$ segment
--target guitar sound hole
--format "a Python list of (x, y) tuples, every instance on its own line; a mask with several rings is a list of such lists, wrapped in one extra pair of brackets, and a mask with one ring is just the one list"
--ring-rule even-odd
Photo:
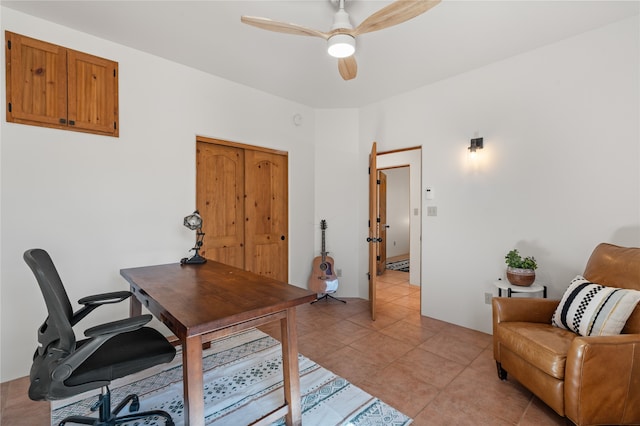
[(321, 263), (319, 267), (321, 271), (326, 271), (327, 267), (327, 264), (325, 263)]

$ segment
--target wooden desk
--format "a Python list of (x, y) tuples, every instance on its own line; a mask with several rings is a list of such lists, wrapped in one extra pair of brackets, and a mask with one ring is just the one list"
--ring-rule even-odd
[(204, 425), (203, 371), (202, 366), (202, 345), (215, 339), (276, 320), (280, 320), (281, 326), (285, 404), (281, 407), (258, 420), (257, 424), (268, 424), (285, 415), (287, 425), (301, 425), (300, 391), (295, 311), (295, 306), (315, 300), (316, 294), (307, 290), (213, 261), (200, 265), (189, 265), (171, 264), (125, 269), (119, 272), (130, 284), (134, 296), (130, 300), (130, 315), (140, 315), (142, 304), (175, 334), (182, 345), (184, 391), (185, 425)]

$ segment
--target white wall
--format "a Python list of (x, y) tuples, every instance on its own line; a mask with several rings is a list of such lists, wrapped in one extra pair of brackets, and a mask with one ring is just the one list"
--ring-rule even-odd
[[(357, 223), (360, 216), (357, 208), (358, 190), (357, 181), (353, 178), (359, 157), (357, 146), (358, 134), (358, 111), (354, 109), (316, 110), (315, 187), (315, 219), (311, 225), (315, 232), (315, 236), (313, 248), (315, 256), (319, 255), (321, 242), (320, 219), (327, 219), (326, 247), (334, 261), (336, 270), (342, 270), (337, 295), (345, 297), (362, 297), (362, 291), (358, 286), (358, 242), (366, 240), (366, 234), (357, 234)], [(306, 266), (311, 273), (311, 262)]]
[[(379, 151), (422, 145), (422, 187), (431, 186), (436, 190), (436, 199), (428, 203), (438, 207), (438, 217), (422, 217), (422, 314), (483, 331), (491, 330), (490, 304), (485, 306), (483, 292), (492, 291), (492, 282), (504, 273), (503, 256), (513, 247), (538, 258), (538, 278), (548, 284), (550, 297), (558, 299), (574, 275), (582, 272), (588, 257), (597, 243), (604, 241), (625, 245), (640, 246), (640, 71), (639, 20), (638, 16), (363, 108), (360, 115), (360, 169), (366, 171), (366, 157), (373, 140), (377, 141)], [(485, 141), (476, 165), (469, 163), (466, 149), (476, 130)], [(360, 179), (360, 209), (367, 205), (366, 179)], [(361, 255), (361, 267), (366, 267), (366, 256)]]
[[(8, 123), (3, 119), (0, 125), (1, 231), (0, 283), (1, 287), (1, 381), (27, 375), (36, 342), (36, 330), (46, 316), (45, 306), (35, 280), (21, 257), (26, 248), (40, 247), (50, 251), (73, 303), (86, 295), (129, 288), (119, 274), (120, 268), (175, 262), (186, 255), (194, 240), (194, 234), (182, 225), (182, 218), (193, 211), (195, 204), (195, 137), (202, 135), (284, 150), (289, 152), (290, 254), (290, 283), (306, 287), (314, 247), (309, 243), (314, 237), (314, 160), (315, 114), (312, 109), (149, 55), (1, 7), (2, 30), (8, 30), (114, 60), (119, 62), (120, 138), (114, 138)], [(84, 321), (83, 328), (127, 315), (128, 305), (100, 308)], [(303, 118), (302, 126), (294, 126), (292, 116), (299, 113)], [(3, 65), (0, 81), (5, 79)]]

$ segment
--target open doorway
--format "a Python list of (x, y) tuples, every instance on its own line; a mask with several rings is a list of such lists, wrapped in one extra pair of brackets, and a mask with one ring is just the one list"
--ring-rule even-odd
[[(386, 262), (384, 269), (394, 270), (409, 273), (411, 265), (410, 252), (410, 169), (408, 166), (381, 170), (386, 176), (386, 207), (385, 212), (386, 220), (383, 225), (386, 229), (386, 238), (383, 242), (385, 249), (385, 258)], [(384, 200), (380, 200), (381, 205)]]
[[(416, 292), (417, 298), (412, 299), (419, 305), (421, 289), (421, 149), (417, 147), (397, 151), (377, 153), (376, 157), (377, 169), (386, 175), (386, 193), (385, 222), (380, 224), (386, 230), (385, 247), (386, 262), (403, 261), (404, 265), (402, 263), (392, 266), (391, 270), (383, 268), (384, 272), (378, 277), (379, 297), (380, 302), (387, 301), (385, 295), (394, 298), (398, 296), (398, 292)], [(383, 200), (379, 200), (380, 204), (385, 204)]]

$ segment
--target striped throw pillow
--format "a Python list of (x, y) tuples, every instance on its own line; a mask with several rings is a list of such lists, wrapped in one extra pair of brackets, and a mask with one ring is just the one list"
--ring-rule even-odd
[(589, 281), (578, 274), (572, 281), (562, 298), (552, 318), (552, 325), (572, 331), (582, 336), (611, 335), (619, 335), (627, 320), (640, 300), (640, 291), (603, 286)]

